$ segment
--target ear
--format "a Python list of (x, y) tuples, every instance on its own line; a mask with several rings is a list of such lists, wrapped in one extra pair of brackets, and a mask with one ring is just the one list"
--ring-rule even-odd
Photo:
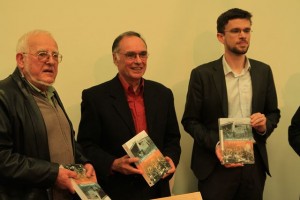
[(217, 33), (217, 37), (219, 41), (223, 44), (224, 44), (224, 36), (225, 38), (224, 34), (220, 33)]
[(23, 54), (21, 53), (17, 53), (16, 56), (16, 61), (19, 68), (23, 69), (24, 67), (24, 60), (25, 58)]
[(116, 66), (118, 65), (119, 58), (118, 57), (115, 52), (114, 54), (113, 52), (112, 57), (113, 55), (113, 61)]

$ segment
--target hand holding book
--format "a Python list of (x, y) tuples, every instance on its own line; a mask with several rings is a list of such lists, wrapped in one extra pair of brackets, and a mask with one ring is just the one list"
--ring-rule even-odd
[(81, 164), (70, 164), (68, 165), (64, 165), (63, 167), (69, 170), (73, 171), (77, 173), (77, 176), (74, 178), (70, 178), (72, 185), (79, 197), (83, 200), (110, 200), (109, 196), (108, 196), (97, 182), (97, 181), (94, 170), (91, 164), (89, 167), (89, 164), (84, 166)]
[[(219, 142), (216, 146), (216, 150), (215, 148), (216, 154), (221, 163), (224, 163), (223, 155), (222, 152), (221, 147)], [(230, 163), (226, 164), (222, 164), (227, 168), (233, 168), (238, 167), (242, 167), (245, 165), (242, 163)]]
[(174, 163), (172, 159), (170, 157), (166, 156), (165, 158), (168, 163), (170, 164), (171, 168), (170, 167), (169, 171), (166, 172), (162, 178), (163, 179), (174, 173), (175, 173), (176, 168)]
[[(166, 173), (170, 173), (175, 170), (175, 165), (171, 166), (172, 163), (170, 158), (165, 158), (157, 147), (152, 140), (144, 130), (136, 135), (128, 141), (122, 145), (124, 149), (131, 158), (139, 158), (135, 164), (138, 169), (142, 171), (142, 175), (150, 187), (156, 183), (162, 178), (167, 176)], [(169, 159), (169, 163), (168, 160), (166, 160)]]
[(120, 158), (115, 159), (112, 165), (112, 170), (116, 172), (118, 172), (122, 174), (128, 175), (133, 174), (141, 174), (143, 173), (142, 170), (138, 169), (132, 165), (140, 160), (136, 157), (132, 157), (132, 158), (127, 155), (126, 155)]
[(97, 179), (95, 171), (92, 165), (88, 163), (87, 162), (84, 166), (86, 173), (86, 177), (91, 179), (91, 181), (97, 182)]
[(266, 131), (266, 122), (267, 120), (264, 114), (257, 112), (259, 113), (255, 113), (250, 116), (250, 122), (252, 127), (259, 133), (263, 135)]
[(71, 170), (67, 169), (66, 169), (61, 165), (59, 168), (58, 173), (55, 184), (55, 187), (65, 190), (65, 189), (72, 193), (72, 194), (76, 192), (70, 183), (69, 178), (76, 178), (77, 174), (77, 173)]

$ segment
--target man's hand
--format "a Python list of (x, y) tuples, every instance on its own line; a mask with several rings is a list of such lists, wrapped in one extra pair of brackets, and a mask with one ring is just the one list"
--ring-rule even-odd
[[(217, 143), (215, 151), (216, 155), (220, 161), (222, 164), (223, 162), (223, 156), (222, 151), (219, 143), (218, 145)], [(245, 165), (241, 163), (232, 163), (230, 164), (224, 164), (224, 167), (229, 168), (239, 167), (243, 167)]]
[(90, 179), (94, 182), (97, 182), (96, 174), (94, 169), (92, 165), (88, 163), (84, 165), (84, 167), (86, 171), (86, 177)]
[(255, 113), (250, 116), (250, 121), (251, 125), (257, 132), (261, 133), (265, 133), (266, 129), (266, 122), (267, 120), (264, 114), (259, 113)]
[(112, 165), (112, 170), (126, 175), (133, 174), (141, 174), (144, 173), (140, 170), (132, 166), (132, 164), (133, 164), (139, 160), (139, 158), (131, 158), (127, 155), (124, 156), (120, 158), (116, 159), (115, 159)]
[(73, 193), (74, 195), (75, 191), (71, 183), (70, 178), (75, 178), (77, 177), (77, 173), (74, 171), (69, 170), (64, 168), (59, 168), (59, 170), (58, 175), (56, 180), (55, 185), (56, 186), (61, 189), (68, 190), (72, 193)]
[(163, 174), (165, 175), (161, 178), (163, 179), (174, 173), (175, 173), (176, 169), (176, 168), (171, 158), (167, 156), (165, 158), (168, 163), (170, 164), (171, 168), (166, 174)]

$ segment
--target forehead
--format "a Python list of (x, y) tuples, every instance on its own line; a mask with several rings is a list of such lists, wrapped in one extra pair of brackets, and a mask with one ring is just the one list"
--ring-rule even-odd
[(58, 47), (57, 44), (54, 39), (50, 36), (46, 34), (37, 34), (39, 35), (34, 35), (28, 38), (28, 43), (30, 51), (31, 50), (43, 50), (54, 51), (58, 51)]
[(240, 28), (242, 29), (247, 27), (251, 27), (251, 24), (249, 20), (247, 19), (232, 19), (231, 21), (230, 19), (225, 27), (226, 28)]
[(125, 51), (145, 51), (147, 49), (146, 45), (142, 39), (138, 37), (134, 36), (126, 36), (120, 41), (119, 45), (119, 49)]

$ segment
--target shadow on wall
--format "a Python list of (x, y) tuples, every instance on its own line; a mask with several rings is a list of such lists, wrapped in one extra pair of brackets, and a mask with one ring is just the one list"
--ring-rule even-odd
[[(116, 74), (117, 72), (116, 66), (113, 64), (112, 57), (111, 55), (105, 55), (107, 56), (100, 57), (96, 62), (94, 66), (94, 83), (93, 81), (91, 85), (89, 85), (82, 89), (86, 89), (91, 87), (102, 83), (112, 79)], [(81, 114), (81, 96), (82, 92), (81, 90), (80, 99), (80, 103), (69, 106), (66, 108), (68, 114), (71, 119), (77, 137), (78, 127), (80, 122)]]
[(290, 76), (282, 92), (282, 96), (284, 103), (283, 107), (280, 108), (281, 112), (281, 118), (278, 127), (270, 137), (267, 142), (268, 153), (269, 159), (270, 169), (272, 177), (268, 177), (267, 180), (264, 195), (265, 199), (279, 200), (284, 199), (295, 199), (299, 198), (299, 181), (300, 173), (299, 169), (300, 163), (300, 158), (293, 150), (290, 146), (288, 142), (288, 128), (291, 122), (291, 119), (296, 111), (300, 104), (300, 93), (294, 89), (299, 85), (300, 76), (299, 73)]
[(223, 46), (218, 40), (216, 36), (216, 33), (210, 32), (202, 32), (204, 33), (198, 35), (195, 40), (194, 45), (194, 61), (196, 65), (194, 66), (198, 66), (205, 63), (218, 59), (223, 55)]
[(296, 73), (291, 76), (290, 77), (287, 82), (285, 86), (283, 92), (282, 90), (282, 95), (284, 103), (284, 108), (281, 109), (284, 110), (288, 113), (294, 114), (296, 111), (296, 110), (300, 105), (300, 94), (297, 90), (296, 92), (295, 89), (300, 83), (300, 73)]
[(181, 194), (198, 191), (198, 182), (190, 167), (192, 151), (193, 143), (193, 138), (189, 134), (185, 132), (183, 127), (181, 124), (181, 119), (185, 108), (186, 98), (190, 76), (191, 70), (196, 67), (207, 62), (218, 59), (223, 53), (221, 48), (218, 47), (219, 43), (216, 37), (216, 34), (211, 32), (204, 32), (198, 35), (195, 39), (193, 48), (194, 66), (188, 66), (187, 68), (189, 71), (187, 76), (185, 80), (174, 85), (172, 89), (173, 93), (174, 93), (176, 112), (180, 128), (181, 136), (181, 143), (182, 153), (181, 157), (180, 162), (176, 171), (175, 182), (174, 181), (173, 194)]
[(114, 64), (113, 62), (112, 55), (110, 54), (108, 54), (104, 56), (99, 58), (96, 62), (94, 67), (94, 71), (95, 85), (105, 82), (112, 79), (118, 72), (117, 68)]
[(186, 94), (189, 78), (184, 81), (180, 82), (173, 86), (172, 90), (174, 95), (175, 107), (181, 134), (181, 141), (180, 141), (182, 152), (179, 164), (176, 171), (174, 185), (172, 193), (177, 194), (181, 194), (198, 191), (197, 186), (197, 180), (192, 171), (190, 167), (193, 142), (192, 137), (184, 131), (183, 127), (181, 124), (181, 120), (184, 110), (185, 103), (186, 99)]

